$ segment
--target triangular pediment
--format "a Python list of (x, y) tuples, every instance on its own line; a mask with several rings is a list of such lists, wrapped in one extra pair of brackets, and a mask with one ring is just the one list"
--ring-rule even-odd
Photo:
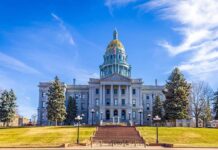
[(131, 81), (131, 79), (127, 77), (120, 75), (116, 73), (114, 74), (112, 74), (112, 75), (101, 79), (101, 81), (121, 81), (126, 82)]

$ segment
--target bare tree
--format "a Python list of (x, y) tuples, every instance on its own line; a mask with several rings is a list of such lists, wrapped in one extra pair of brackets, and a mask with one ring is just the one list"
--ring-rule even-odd
[(31, 116), (31, 120), (34, 126), (35, 125), (36, 125), (37, 120), (37, 116), (38, 115), (34, 114)]
[(200, 82), (193, 82), (192, 85), (190, 98), (191, 106), (191, 111), (195, 119), (196, 123), (196, 127), (198, 127), (199, 118), (203, 119), (203, 121), (208, 121), (210, 117), (210, 113), (209, 115), (210, 110), (207, 110), (211, 108), (210, 107), (209, 103), (213, 96), (213, 91), (208, 84), (202, 81), (198, 81)]

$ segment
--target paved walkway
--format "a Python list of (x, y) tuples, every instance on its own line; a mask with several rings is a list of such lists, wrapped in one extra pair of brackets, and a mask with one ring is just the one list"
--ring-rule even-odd
[(91, 148), (89, 147), (80, 147), (64, 148), (0, 148), (0, 150), (218, 150), (218, 148), (172, 148), (156, 147), (155, 146), (149, 147), (149, 146), (145, 148), (143, 147), (95, 147)]

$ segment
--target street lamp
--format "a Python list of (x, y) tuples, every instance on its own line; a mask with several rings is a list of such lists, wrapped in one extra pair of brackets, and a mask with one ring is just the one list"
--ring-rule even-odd
[(94, 117), (93, 117), (95, 110), (93, 109), (91, 109), (92, 117), (92, 127), (93, 125), (93, 121)]
[(78, 115), (75, 119), (77, 122), (77, 144), (79, 144), (79, 130), (80, 122), (82, 119), (82, 117), (81, 116), (84, 116), (83, 113), (80, 117), (80, 115)]
[(160, 143), (159, 142), (158, 137), (158, 123), (157, 122), (161, 120), (161, 119), (158, 115), (154, 117), (153, 120), (156, 121), (156, 144)]
[(101, 112), (101, 122), (103, 118), (103, 112)]
[(149, 121), (150, 123), (151, 114), (148, 114), (147, 117), (149, 119), (148, 122), (149, 120), (148, 125), (150, 124)]
[(138, 112), (140, 113), (140, 127), (141, 125), (141, 115), (143, 111), (142, 110), (141, 108)]

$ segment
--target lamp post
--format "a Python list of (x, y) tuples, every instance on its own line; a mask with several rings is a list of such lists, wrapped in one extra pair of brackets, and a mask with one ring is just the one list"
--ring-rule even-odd
[(93, 109), (91, 109), (92, 117), (92, 127), (93, 125), (93, 121), (94, 117), (93, 117), (95, 110)]
[(138, 112), (140, 113), (140, 127), (141, 125), (141, 115), (143, 111), (142, 110), (141, 108)]
[(153, 120), (156, 121), (156, 144), (160, 143), (159, 142), (158, 137), (158, 123), (157, 122), (161, 120), (161, 119), (158, 115), (154, 117)]
[(77, 144), (79, 144), (79, 130), (80, 122), (82, 119), (82, 117), (81, 116), (84, 116), (83, 113), (80, 117), (80, 115), (78, 115), (75, 119), (77, 122)]
[(149, 119), (148, 126), (150, 124), (149, 121), (150, 123), (151, 114), (148, 114), (147, 117)]

